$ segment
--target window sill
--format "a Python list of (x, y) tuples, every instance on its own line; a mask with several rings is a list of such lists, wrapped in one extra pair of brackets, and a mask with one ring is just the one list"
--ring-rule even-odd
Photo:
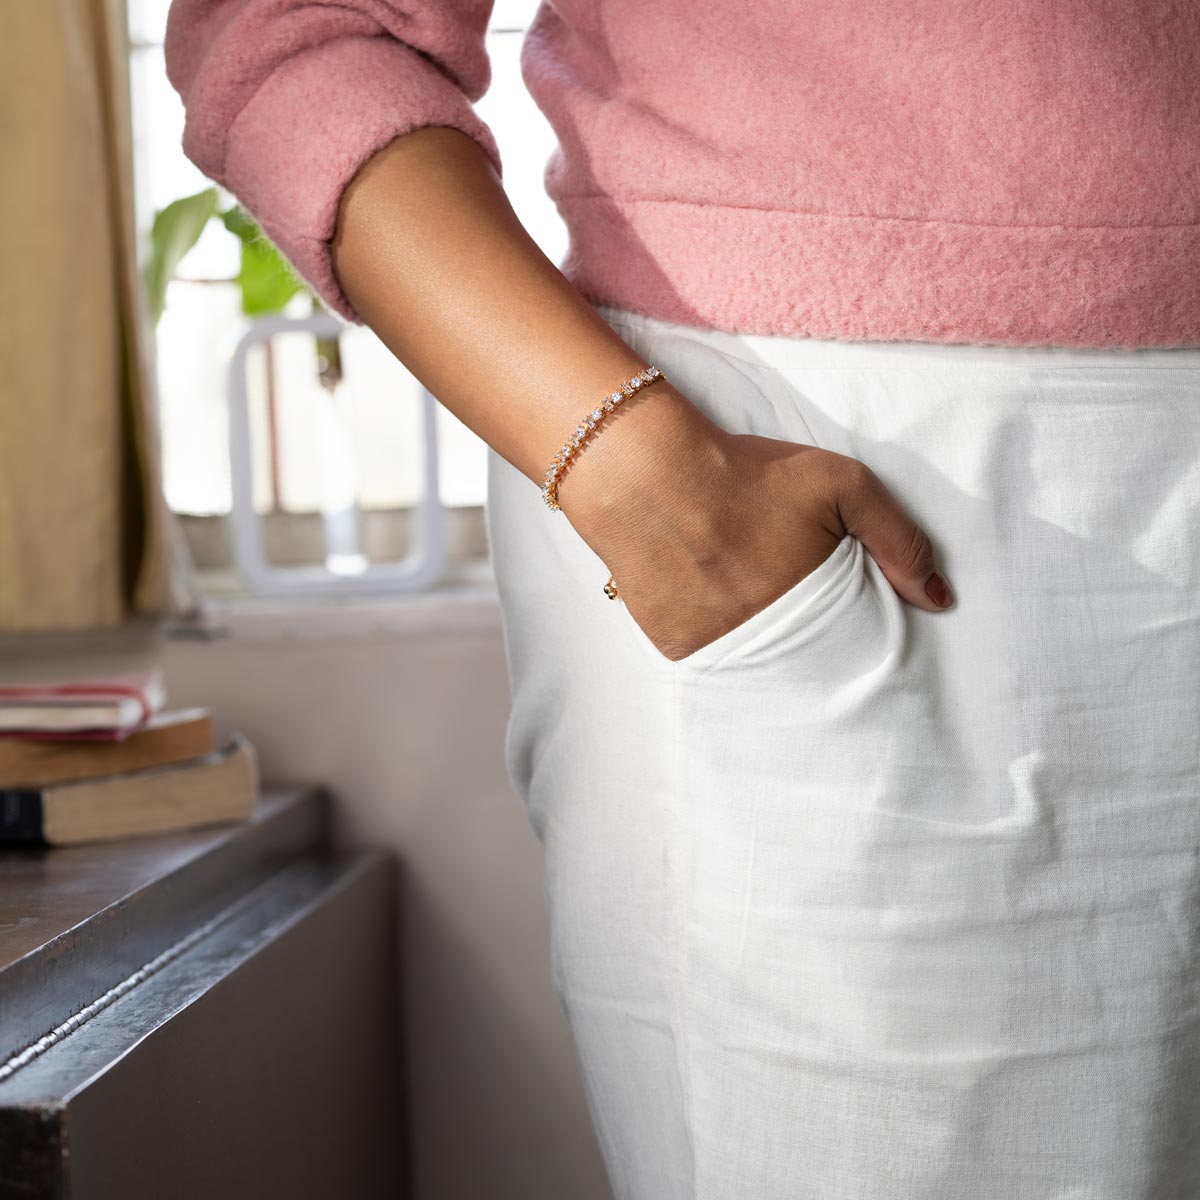
[[(191, 554), (193, 579), (202, 600), (199, 612), (168, 624), (165, 635), (172, 641), (207, 641), (232, 638), (260, 641), (280, 641), (318, 637), (351, 638), (421, 635), (429, 633), (487, 631), (490, 637), (500, 628), (499, 604), (487, 550), (483, 510), (479, 507), (447, 510), (451, 552), (445, 580), (429, 591), (281, 597), (260, 596), (247, 591), (230, 563), (227, 516), (177, 515)], [(323, 549), (319, 520), (312, 514), (275, 513), (262, 517), (271, 560), (286, 565), (316, 562)], [(366, 545), (374, 561), (394, 561), (407, 553), (410, 510), (372, 510), (363, 514)]]
[(424, 592), (389, 595), (361, 595), (275, 598), (243, 594), (207, 595), (202, 610), (193, 618), (170, 623), (165, 631), (170, 641), (241, 640), (259, 642), (282, 642), (298, 640), (426, 636), (440, 633), (497, 635), (501, 630), (501, 611), (494, 581), (480, 572), (480, 579), (463, 578)]

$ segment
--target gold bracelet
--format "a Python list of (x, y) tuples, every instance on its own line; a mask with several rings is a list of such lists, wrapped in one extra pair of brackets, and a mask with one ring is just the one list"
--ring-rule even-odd
[(659, 368), (650, 365), (621, 384), (620, 389), (609, 393), (601, 403), (587, 414), (556, 455), (547, 471), (541, 488), (544, 501), (551, 510), (560, 511), (557, 494), (560, 479), (572, 457), (600, 423), (626, 399), (643, 387), (665, 376)]
[[(609, 413), (643, 387), (665, 376), (661, 370), (654, 366), (649, 366), (622, 383), (620, 389), (607, 395), (599, 406), (589, 412), (557, 454), (545, 474), (542, 490), (544, 501), (552, 511), (560, 511), (557, 495), (559, 481), (574, 454)], [(608, 599), (615, 600), (619, 595), (611, 573), (603, 589)]]

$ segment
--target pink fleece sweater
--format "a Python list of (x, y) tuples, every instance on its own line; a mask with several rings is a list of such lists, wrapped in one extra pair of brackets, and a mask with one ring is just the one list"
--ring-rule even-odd
[[(544, 180), (568, 227), (570, 243), (561, 269), (587, 298), (695, 326), (825, 338), (1112, 347), (1200, 345), (1200, 0), (547, 0), (543, 1), (522, 48), (523, 79), (559, 137)], [(502, 171), (495, 139), (472, 108), (491, 80), (484, 40), (491, 0), (174, 0), (167, 35), (167, 69), (186, 106), (185, 151), (206, 173), (237, 195), (333, 310), (357, 319), (333, 277), (328, 247), (342, 190), (366, 159), (395, 136), (424, 125), (454, 126), (475, 138)]]

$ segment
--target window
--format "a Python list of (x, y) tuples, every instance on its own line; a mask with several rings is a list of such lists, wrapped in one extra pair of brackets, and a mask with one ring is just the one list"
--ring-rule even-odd
[[(248, 327), (234, 282), (240, 250), (236, 238), (212, 220), (168, 288), (166, 309), (156, 331), (165, 488), (169, 505), (181, 516), (198, 568), (223, 566), (221, 524), (230, 507), (227, 375), (232, 348)], [(269, 355), (259, 351), (251, 359), (249, 381), (255, 428), (255, 507), (267, 524), (268, 553), (279, 561), (319, 561), (320, 521), (314, 521), (329, 474), (312, 340), (300, 334), (277, 338)], [(369, 331), (353, 328), (342, 337), (345, 384), (337, 399), (354, 449), (355, 491), (370, 535), (367, 549), (385, 559), (402, 554), (404, 519), (421, 489), (418, 384)], [(555, 144), (553, 132), (529, 96), (520, 77), (519, 54), (524, 33), (538, 5), (531, 0), (497, 0), (487, 40), (493, 83), (476, 108), (495, 134), (504, 163), (506, 192), (524, 225), (552, 261), (561, 262), (567, 234), (541, 183), (545, 164)], [(155, 211), (210, 184), (181, 152), (183, 109), (165, 74), (162, 45), (169, 0), (129, 0), (137, 223), (144, 245)], [(440, 494), (459, 533), (460, 555), (483, 555), (482, 519), (486, 461), (484, 445), (446, 410), (439, 408)], [(307, 297), (295, 297), (285, 312), (293, 316), (310, 312)]]

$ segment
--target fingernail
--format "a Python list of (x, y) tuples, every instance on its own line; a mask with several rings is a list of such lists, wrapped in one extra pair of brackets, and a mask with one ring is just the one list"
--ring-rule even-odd
[(935, 570), (926, 581), (925, 590), (928, 597), (939, 607), (944, 608), (949, 606), (953, 600), (952, 594), (946, 582), (940, 574)]

